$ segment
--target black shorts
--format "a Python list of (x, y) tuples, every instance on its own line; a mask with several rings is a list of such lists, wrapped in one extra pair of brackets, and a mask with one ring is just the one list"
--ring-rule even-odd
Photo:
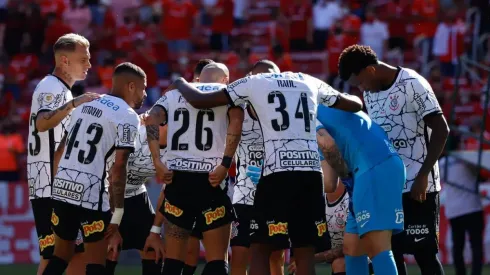
[(64, 240), (71, 241), (76, 241), (79, 229), (83, 230), (82, 231), (83, 242), (87, 243), (96, 242), (104, 239), (104, 235), (109, 224), (112, 215), (110, 211), (105, 212), (83, 208), (83, 207), (74, 205), (60, 201), (53, 200), (53, 210), (51, 220), (53, 230), (57, 236)]
[(404, 232), (393, 236), (392, 241), (392, 246), (394, 251), (401, 252), (405, 254), (414, 254), (420, 251), (437, 253), (439, 249), (439, 243), (440, 203), (439, 192), (426, 193), (426, 200), (422, 203), (414, 200), (410, 197), (410, 193), (403, 193), (404, 225)]
[(168, 221), (182, 228), (190, 231), (194, 229), (198, 232), (205, 232), (222, 226), (231, 223), (235, 217), (230, 199), (225, 191), (219, 187), (212, 187), (208, 179), (209, 173), (201, 173), (174, 171), (173, 176), (172, 184), (167, 185), (165, 189), (165, 199), (160, 209), (160, 211)]
[[(54, 250), (54, 236), (51, 223), (51, 219), (53, 211), (53, 206), (51, 198), (38, 198), (36, 199), (32, 199), (31, 202), (36, 229), (38, 237), (39, 246), (40, 254), (44, 259), (49, 259), (52, 257)], [(75, 253), (80, 253), (84, 251), (83, 243), (80, 238), (77, 238), (77, 244), (75, 249)]]
[(323, 184), (323, 178), (321, 172), (307, 171), (289, 171), (285, 172), (280, 172), (261, 177), (256, 191), (253, 212), (253, 219), (250, 226), (252, 231), (251, 243), (264, 243), (273, 245), (275, 249), (286, 249), (290, 247), (290, 239), (292, 247), (297, 248), (309, 246), (316, 246), (318, 240), (328, 233), (325, 210), (326, 209)]
[(216, 51), (226, 51), (229, 49), (230, 39), (230, 35), (226, 34), (216, 33), (212, 33), (210, 37), (210, 44), (211, 50)]
[(203, 233), (196, 228), (193, 228), (192, 232), (191, 230), (191, 236), (200, 240), (204, 239), (203, 238)]
[(125, 199), (124, 204), (124, 213), (119, 227), (119, 231), (123, 240), (122, 246), (122, 250), (128, 250), (132, 249), (143, 250), (147, 238), (149, 234), (154, 220), (155, 212), (146, 191), (144, 193)]
[(244, 204), (234, 204), (233, 206), (237, 217), (235, 221), (232, 222), (232, 229), (231, 233), (230, 246), (250, 247), (250, 238), (251, 224), (250, 222), (253, 217), (252, 214), (253, 206)]

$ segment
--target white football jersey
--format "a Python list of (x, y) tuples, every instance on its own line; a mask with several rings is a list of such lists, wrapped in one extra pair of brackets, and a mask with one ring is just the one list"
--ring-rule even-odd
[(264, 150), (262, 133), (259, 122), (255, 120), (249, 115), (246, 109), (242, 129), (241, 140), (237, 149), (237, 154), (238, 160), (237, 165), (238, 171), (235, 182), (232, 202), (235, 204), (240, 204), (253, 205), (256, 188), (255, 184), (251, 180), (246, 174), (247, 166), (250, 165), (260, 167), (260, 163), (263, 159)]
[[(140, 126), (138, 134), (135, 143), (135, 151), (130, 156), (128, 160), (128, 167), (127, 171), (128, 175), (126, 186), (125, 198), (129, 198), (146, 192), (146, 188), (145, 183), (150, 179), (154, 177), (156, 173), (147, 140), (146, 126)], [(160, 149), (160, 158), (163, 159), (166, 149)]]
[(264, 154), (263, 172), (264, 176), (277, 172), (286, 171), (321, 171), (319, 159), (315, 128), (315, 122), (318, 104), (332, 106), (338, 98), (339, 92), (335, 90), (320, 80), (305, 74), (287, 72), (278, 74), (272, 73), (254, 75), (240, 79), (228, 85), (227, 90), (231, 104), (240, 105), (248, 103), (252, 105), (259, 119), (263, 134), (265, 155)]
[(57, 109), (74, 98), (69, 87), (64, 81), (53, 75), (46, 75), (39, 83), (35, 89), (32, 98), (29, 126), (27, 168), (27, 176), (29, 187), (29, 198), (31, 199), (51, 197), (52, 171), (52, 166), (54, 158), (54, 154), (62, 138), (70, 119), (70, 114), (55, 127), (45, 132), (39, 132), (36, 128), (36, 119), (39, 112), (44, 111), (51, 111)]
[[(183, 97), (178, 90), (173, 90), (168, 92), (158, 100), (155, 104), (166, 110), (167, 116), (167, 152), (164, 157), (167, 167), (171, 170), (198, 172), (210, 172), (221, 163), (225, 147), (225, 142), (228, 124), (227, 114), (228, 108), (227, 106), (218, 107), (210, 109), (197, 109), (191, 106)], [(227, 86), (215, 83), (193, 83), (194, 86), (204, 92), (220, 90)]]
[[(391, 87), (387, 90), (376, 92), (364, 92), (364, 100), (368, 113), (372, 120), (381, 126), (385, 131), (392, 142), (394, 147), (402, 158), (406, 167), (407, 175), (407, 179), (403, 192), (410, 192), (412, 184), (420, 169), (427, 155), (427, 145), (430, 139), (431, 129), (426, 126), (423, 119), (425, 115), (443, 112), (432, 89), (428, 81), (412, 69), (400, 68), (397, 78)], [(429, 182), (427, 192), (431, 192), (440, 191), (441, 188), (438, 163), (436, 163), (428, 178)]]
[(68, 134), (65, 148), (59, 164), (58, 170), (53, 182), (52, 193), (52, 198), (89, 209), (101, 211), (109, 211), (108, 186), (108, 173), (114, 162), (113, 156), (116, 149), (128, 148), (134, 151), (135, 141), (140, 123), (137, 113), (122, 99), (111, 95), (104, 95), (99, 99), (83, 104), (72, 113), (72, 118), (68, 128)]
[(337, 248), (343, 246), (343, 238), (348, 215), (350, 196), (345, 189), (341, 197), (334, 202), (326, 202), (326, 219), (331, 240), (332, 248)]

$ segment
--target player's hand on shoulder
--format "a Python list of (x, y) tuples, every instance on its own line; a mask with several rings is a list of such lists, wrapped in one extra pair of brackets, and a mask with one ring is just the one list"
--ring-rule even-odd
[(164, 94), (169, 91), (177, 89), (177, 84), (180, 83), (187, 83), (187, 81), (182, 77), (181, 77), (177, 78), (177, 79), (173, 81), (173, 83), (169, 86), (165, 90), (163, 94)]
[[(108, 241), (108, 249), (107, 247), (108, 256), (114, 259), (117, 259), (118, 257), (119, 252), (121, 249), (123, 240), (120, 234), (118, 229), (116, 229), (113, 234), (110, 235)], [(111, 223), (110, 227), (112, 225)]]
[(149, 116), (148, 112), (145, 112), (141, 114), (140, 113), (139, 117), (141, 125), (143, 125), (143, 126), (147, 124), (146, 122), (147, 122)]
[(254, 184), (257, 185), (260, 179), (262, 171), (261, 165), (262, 161), (260, 164), (260, 166), (248, 165), (247, 164), (246, 173), (247, 177), (249, 177)]
[(165, 257), (165, 247), (160, 235), (152, 232), (151, 231), (145, 242), (144, 248), (143, 249), (143, 253), (146, 254), (148, 253), (150, 248), (154, 250), (155, 252), (155, 261), (157, 262), (161, 259), (163, 260)]
[(208, 179), (212, 186), (215, 187), (221, 184), (226, 177), (227, 173), (229, 169), (225, 167), (222, 165), (218, 165), (213, 171), (209, 173), (209, 177)]
[(428, 176), (426, 175), (420, 175), (419, 173), (415, 179), (412, 185), (411, 190), (411, 198), (422, 203), (426, 200), (426, 192), (428, 185)]
[(74, 107), (77, 107), (84, 103), (92, 101), (101, 97), (102, 95), (96, 93), (88, 92), (73, 99), (73, 103)]
[(160, 161), (158, 161), (154, 163), (156, 172), (156, 175), (159, 180), (166, 184), (172, 184), (173, 172), (167, 168), (165, 164), (164, 164)]

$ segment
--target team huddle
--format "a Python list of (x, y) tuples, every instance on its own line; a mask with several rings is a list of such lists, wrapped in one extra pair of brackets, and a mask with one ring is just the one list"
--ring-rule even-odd
[[(268, 60), (257, 61), (247, 76), (230, 83), (228, 69), (225, 64), (203, 58), (196, 66), (192, 83), (180, 78), (174, 82), (145, 114), (136, 113), (146, 99), (146, 73), (133, 63), (121, 63), (114, 69), (111, 93), (102, 95), (89, 93), (73, 98), (70, 89), (76, 81), (85, 79), (90, 66), (89, 42), (82, 36), (70, 34), (60, 37), (54, 46), (56, 69), (38, 84), (33, 94), (30, 124), (28, 167), (29, 190), (39, 241), (41, 260), (37, 275), (114, 274), (120, 251), (134, 249), (140, 252), (143, 275), (186, 275), (195, 274), (201, 242), (205, 250), (204, 275), (284, 274), (285, 254), (288, 249), (292, 255), (287, 270), (299, 275), (315, 274), (315, 263), (327, 262), (331, 264), (333, 274), (407, 274), (403, 254), (413, 254), (423, 275), (445, 274), (437, 257), (438, 248), (439, 174), (437, 160), (445, 144), (449, 131), (440, 107), (428, 82), (413, 70), (389, 65), (380, 61), (369, 47), (355, 45), (345, 49), (339, 59), (340, 78), (363, 91), (367, 113), (363, 112), (363, 103), (358, 97), (340, 93), (321, 80), (304, 73), (280, 71), (276, 64)], [(164, 183), (154, 211), (145, 184), (155, 176)], [(238, 170), (234, 183), (228, 175), (234, 161)]]

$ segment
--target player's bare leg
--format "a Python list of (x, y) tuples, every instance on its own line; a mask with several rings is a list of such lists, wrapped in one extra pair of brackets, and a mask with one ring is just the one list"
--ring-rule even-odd
[(187, 241), (187, 254), (186, 254), (184, 270), (182, 274), (183, 275), (193, 275), (197, 267), (199, 259), (200, 247), (200, 240), (194, 236), (190, 236), (188, 240)]
[(270, 258), (274, 250), (273, 246), (269, 244), (257, 243), (252, 243), (250, 250), (251, 255), (250, 264), (250, 274), (257, 275), (268, 275), (270, 272)]
[(37, 275), (42, 275), (44, 270), (49, 262), (49, 259), (45, 259), (41, 257), (40, 261), (38, 266)]
[(369, 274), (369, 268), (368, 259), (367, 255), (357, 234), (355, 234), (344, 232), (343, 252), (345, 256), (346, 273), (351, 274)]
[(344, 274), (346, 273), (345, 264), (345, 259), (346, 258), (342, 257), (334, 260), (331, 265), (333, 275), (334, 274)]
[(203, 245), (207, 254), (205, 255), (207, 263), (201, 275), (224, 275), (228, 274), (228, 249), (230, 242), (231, 226), (231, 222), (220, 227), (210, 230), (203, 232)]
[[(84, 243), (86, 259), (86, 274), (91, 274), (89, 275), (95, 274), (99, 275), (100, 274), (104, 274), (105, 270), (106, 269), (98, 270), (100, 266), (105, 267), (106, 262), (107, 254), (108, 241), (106, 239), (102, 239), (102, 240), (94, 242), (87, 243), (87, 242)], [(97, 268), (97, 270), (90, 270), (93, 268)]]
[(180, 275), (183, 269), (187, 251), (187, 242), (189, 238), (191, 232), (176, 225), (170, 222), (164, 217), (164, 230), (165, 238), (164, 238), (166, 253), (162, 274), (171, 275)]
[(315, 257), (315, 247), (309, 247), (293, 248), (296, 266), (296, 270), (295, 274), (298, 275), (312, 275), (316, 274), (314, 266), (315, 266), (314, 255)]
[(270, 259), (270, 274), (273, 275), (284, 275), (285, 250), (278, 250), (273, 252), (272, 253)]
[(231, 270), (230, 274), (233, 275), (246, 275), (247, 273), (247, 268), (249, 261), (249, 248), (241, 246), (233, 246), (232, 249), (231, 266)]
[(54, 234), (55, 238), (55, 244), (53, 256), (49, 261), (49, 262), (43, 271), (42, 275), (62, 275), (67, 268), (68, 264), (73, 256), (75, 249), (75, 240), (71, 241), (61, 239), (61, 238)]
[(85, 273), (86, 259), (84, 255), (86, 253), (75, 253), (71, 259), (66, 270), (66, 275), (84, 275)]

